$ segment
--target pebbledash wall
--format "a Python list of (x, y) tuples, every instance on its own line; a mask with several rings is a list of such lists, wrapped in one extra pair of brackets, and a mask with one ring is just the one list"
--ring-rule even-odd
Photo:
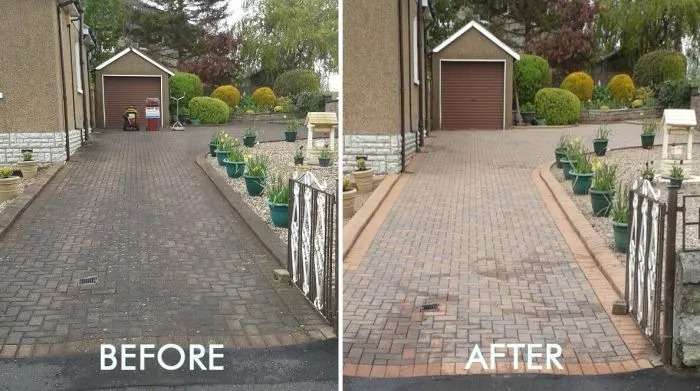
[[(401, 171), (401, 135), (358, 135), (347, 135), (343, 136), (344, 146), (343, 166), (345, 172), (353, 171), (356, 164), (357, 156), (363, 156), (367, 157), (366, 163), (369, 168), (373, 169), (375, 173), (397, 173)], [(405, 150), (407, 162), (416, 152), (416, 142), (417, 132), (407, 132)]]

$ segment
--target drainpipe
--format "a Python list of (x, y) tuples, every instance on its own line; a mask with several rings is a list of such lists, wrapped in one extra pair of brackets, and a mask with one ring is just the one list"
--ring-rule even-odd
[(80, 68), (83, 94), (82, 93), (83, 113), (83, 129), (84, 135), (83, 140), (83, 144), (86, 144), (89, 138), (89, 134), (88, 130), (89, 126), (88, 119), (88, 104), (86, 95), (89, 94), (88, 83), (88, 75), (83, 73), (85, 66), (84, 50), (83, 41), (84, 37), (83, 33), (84, 23), (84, 11), (80, 8), (80, 24), (79, 29), (80, 33), (79, 44), (79, 64)]
[(403, 47), (403, 23), (402, 0), (397, 0), (398, 8), (399, 36), (398, 42), (399, 48), (399, 75), (400, 97), (400, 121), (401, 143), (401, 172), (404, 172), (406, 163), (405, 154), (406, 154), (405, 147), (405, 107), (404, 103), (405, 99), (404, 66)]
[(57, 9), (57, 20), (59, 29), (58, 33), (59, 37), (59, 44), (60, 66), (63, 107), (64, 121), (65, 141), (66, 155), (66, 161), (70, 161), (70, 144), (69, 131), (67, 107), (67, 98), (64, 61), (63, 48), (63, 36), (62, 31), (61, 10), (67, 5), (72, 4), (77, 0), (69, 0), (58, 4)]
[[(75, 71), (74, 66), (75, 66), (71, 31), (72, 23), (76, 20), (72, 17), (67, 25), (69, 46), (69, 56), (71, 80), (71, 86), (75, 89)], [(71, 94), (73, 114), (74, 115), (73, 120), (73, 129), (77, 129), (76, 117), (75, 96), (75, 91)], [(81, 133), (81, 144), (83, 142)]]
[(418, 51), (418, 61), (419, 87), (419, 125), (418, 123), (419, 138), (418, 147), (424, 147), (424, 111), (426, 84), (426, 79), (424, 76), (424, 65), (423, 63), (425, 59), (424, 46), (424, 32), (423, 9), (422, 3), (419, 0), (418, 4), (417, 19), (417, 28), (415, 34), (417, 35)]

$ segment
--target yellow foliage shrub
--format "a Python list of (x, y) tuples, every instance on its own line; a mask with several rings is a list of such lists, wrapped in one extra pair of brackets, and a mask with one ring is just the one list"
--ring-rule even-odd
[(562, 82), (560, 88), (567, 90), (573, 93), (578, 97), (580, 101), (587, 102), (592, 98), (594, 85), (593, 80), (590, 75), (585, 72), (573, 72), (566, 77)]
[(618, 101), (629, 101), (633, 99), (635, 95), (636, 90), (632, 79), (629, 75), (625, 74), (618, 74), (611, 79), (608, 84), (611, 94), (614, 99)]

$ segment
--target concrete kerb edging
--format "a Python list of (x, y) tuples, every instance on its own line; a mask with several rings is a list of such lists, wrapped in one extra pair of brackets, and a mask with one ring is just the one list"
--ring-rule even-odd
[(60, 164), (53, 164), (48, 167), (43, 175), (45, 176), (39, 179), (27, 187), (21, 195), (12, 200), (12, 204), (8, 205), (0, 215), (0, 238), (4, 236), (7, 231), (36, 198), (41, 192), (53, 179), (60, 170), (65, 167), (65, 163)]
[(551, 173), (550, 170), (553, 164), (545, 164), (538, 167), (536, 171), (547, 187), (581, 241), (606, 279), (611, 285), (616, 294), (621, 298), (624, 297), (625, 281), (625, 268), (620, 264), (612, 250), (605, 244), (603, 240), (569, 197), (561, 185)]
[(196, 163), (203, 171), (231, 206), (255, 235), (259, 238), (263, 245), (273, 256), (284, 269), (287, 265), (287, 247), (278, 236), (259, 216), (252, 211), (237, 192), (233, 190), (223, 177), (216, 172), (214, 168), (210, 166), (206, 160), (207, 154), (203, 154), (196, 157)]

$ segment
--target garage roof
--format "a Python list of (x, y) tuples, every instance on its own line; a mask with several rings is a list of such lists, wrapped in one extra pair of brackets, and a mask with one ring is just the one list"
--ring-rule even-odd
[(498, 46), (511, 56), (516, 60), (520, 60), (520, 56), (513, 50), (487, 30), (481, 25), (475, 21), (471, 21), (465, 26), (440, 44), (433, 50), (434, 54), (439, 52), (448, 46), (453, 42), (460, 37), (470, 29), (474, 28), (492, 42)]
[(96, 70), (100, 70), (104, 68), (108, 65), (114, 62), (125, 55), (130, 52), (134, 53), (171, 76), (175, 75), (174, 73), (155, 61), (136, 49), (129, 47), (96, 67)]

